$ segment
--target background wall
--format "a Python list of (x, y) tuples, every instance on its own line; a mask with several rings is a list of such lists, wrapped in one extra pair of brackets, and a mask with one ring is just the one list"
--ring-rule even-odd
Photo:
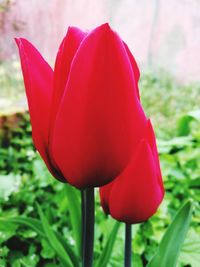
[(13, 41), (13, 36), (22, 36), (27, 38), (35, 44), (42, 53), (50, 62), (54, 61), (57, 48), (69, 25), (75, 25), (85, 29), (89, 29), (98, 25), (106, 21), (110, 22), (112, 26), (124, 39), (130, 47), (140, 65), (144, 68), (149, 67), (155, 70), (163, 69), (175, 75), (178, 81), (185, 83), (200, 80), (200, 0), (194, 0), (132, 0), (47, 0), (0, 0), (0, 3), (8, 3), (0, 14), (0, 60), (12, 58), (17, 56), (17, 52), (16, 47)]

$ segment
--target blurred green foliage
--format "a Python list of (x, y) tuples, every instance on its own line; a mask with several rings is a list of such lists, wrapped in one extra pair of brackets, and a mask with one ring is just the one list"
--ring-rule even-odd
[(199, 96), (200, 94), (200, 83), (196, 82), (191, 84), (184, 85), (180, 85), (175, 79), (168, 74), (163, 72), (157, 73), (151, 72), (147, 72), (141, 76), (140, 83), (140, 88), (142, 103), (145, 111), (147, 115), (151, 118), (157, 134), (159, 138), (164, 139), (168, 139), (177, 135), (177, 124), (178, 120), (188, 112), (194, 110), (199, 110), (200, 106)]
[[(61, 266), (58, 255), (48, 238), (40, 233), (44, 223), (49, 235), (55, 237), (57, 231), (64, 239), (72, 250), (77, 251), (76, 244), (77, 237), (74, 233), (75, 223), (75, 216), (72, 220), (73, 209), (73, 203), (70, 199), (68, 186), (57, 181), (50, 175), (33, 146), (31, 136), (31, 128), (29, 122), (29, 115), (25, 113), (18, 121), (18, 127), (10, 128), (4, 124), (4, 129), (0, 133), (0, 266), (13, 267), (31, 266), (50, 267)], [(200, 200), (200, 157), (200, 106), (198, 99), (200, 92), (200, 85), (181, 86), (174, 82), (172, 78), (166, 75), (161, 75), (160, 78), (148, 72), (142, 79), (140, 83), (142, 100), (147, 115), (151, 117), (157, 134), (163, 176), (166, 192), (165, 199), (155, 216), (145, 223), (133, 226), (133, 266), (141, 267), (145, 266), (155, 253), (158, 245), (167, 227), (171, 222), (180, 206), (189, 199), (194, 203), (194, 208), (191, 226), (181, 252), (178, 267), (198, 267), (200, 260), (200, 242), (199, 238), (200, 230), (199, 222), (200, 218), (200, 209), (198, 204)], [(123, 260), (123, 251), (124, 229), (123, 225), (117, 226), (112, 218), (104, 215), (100, 206), (98, 193), (96, 191), (95, 259), (96, 263), (100, 257), (105, 246), (110, 250), (110, 246), (115, 245), (108, 267), (121, 267)], [(18, 215), (39, 220), (39, 230), (29, 225), (12, 222), (5, 222), (5, 218), (20, 218)], [(117, 237), (114, 244), (107, 242), (112, 228), (112, 233), (118, 231)], [(4, 94), (13, 82), (3, 81), (0, 76), (0, 83), (4, 88)], [(21, 81), (15, 79), (16, 87), (22, 95)], [(74, 189), (73, 198), (80, 202), (80, 193)], [(41, 210), (38, 210), (36, 202), (40, 204)], [(48, 228), (48, 223), (53, 232)], [(34, 221), (36, 226), (38, 221)]]
[(26, 107), (26, 101), (24, 91), (23, 82), (20, 68), (20, 64), (18, 61), (12, 60), (14, 61), (1, 62), (0, 60), (0, 115), (6, 114), (12, 114), (13, 112), (20, 111), (24, 110)]

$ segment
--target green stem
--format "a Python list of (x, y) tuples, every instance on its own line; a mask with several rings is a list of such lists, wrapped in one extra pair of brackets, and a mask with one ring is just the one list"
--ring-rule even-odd
[(124, 267), (131, 267), (131, 263), (132, 249), (132, 225), (130, 224), (125, 224), (125, 254), (124, 263)]
[(83, 222), (84, 220), (83, 227), (84, 225), (83, 238), (83, 267), (92, 267), (93, 261), (93, 253), (94, 233), (94, 188), (89, 188), (84, 190), (84, 204), (85, 202), (84, 209), (84, 215), (82, 216)]
[(83, 190), (81, 190), (81, 207), (82, 223), (82, 260), (83, 258), (84, 253), (85, 235), (85, 191)]

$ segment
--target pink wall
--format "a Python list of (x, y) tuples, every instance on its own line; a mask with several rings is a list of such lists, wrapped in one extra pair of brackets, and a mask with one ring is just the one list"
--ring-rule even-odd
[(66, 31), (69, 25), (75, 25), (87, 29), (94, 27), (106, 21), (110, 22), (114, 29), (118, 31), (131, 48), (141, 66), (145, 67), (149, 66), (154, 69), (162, 68), (176, 76), (178, 80), (184, 82), (200, 80), (200, 7), (200, 1), (196, 0), (170, 0), (166, 1), (162, 0), (93, 0), (14, 0), (3, 21), (3, 14), (0, 12), (0, 25), (3, 26), (0, 32), (0, 59), (13, 57), (16, 57), (16, 48), (12, 38), (15, 36), (22, 36), (27, 38), (33, 42), (50, 62), (53, 62), (58, 45)]

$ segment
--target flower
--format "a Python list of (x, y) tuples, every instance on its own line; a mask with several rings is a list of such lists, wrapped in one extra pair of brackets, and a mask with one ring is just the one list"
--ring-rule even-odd
[(141, 139), (138, 143), (131, 159), (129, 163), (122, 173), (112, 182), (100, 188), (100, 193), (101, 203), (105, 213), (110, 214), (114, 218), (120, 221), (130, 224), (138, 223), (146, 221), (149, 218), (156, 212), (164, 196), (164, 190), (156, 144), (154, 132), (150, 120), (148, 120), (146, 131)]
[(129, 163), (147, 127), (147, 120), (142, 108), (139, 98), (138, 84), (139, 76), (139, 70), (134, 58), (126, 45), (107, 23), (96, 28), (87, 34), (76, 27), (69, 27), (68, 31), (60, 46), (53, 71), (48, 64), (32, 44), (23, 38), (16, 39), (19, 49), (32, 126), (32, 135), (35, 146), (52, 174), (58, 179), (69, 183), (79, 188), (102, 186), (112, 181), (124, 171)]

